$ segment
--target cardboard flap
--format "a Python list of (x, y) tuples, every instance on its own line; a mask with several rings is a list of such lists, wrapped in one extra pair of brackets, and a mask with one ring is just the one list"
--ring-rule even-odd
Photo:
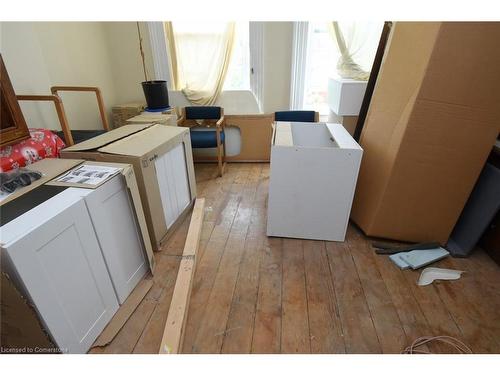
[(40, 179), (33, 182), (29, 185), (18, 189), (0, 202), (0, 206), (20, 196), (49, 181), (83, 162), (83, 160), (71, 159), (64, 159), (46, 158), (23, 168), (40, 172), (44, 175)]
[(63, 150), (68, 152), (77, 151), (88, 151), (97, 149), (111, 143), (135, 133), (139, 132), (153, 125), (150, 123), (144, 124), (126, 125), (105, 133), (96, 137), (92, 138), (88, 140), (66, 148)]
[[(106, 153), (139, 157), (144, 155), (162, 145), (167, 141), (175, 138), (189, 131), (188, 128), (169, 126), (159, 125), (151, 126), (137, 134), (133, 134), (125, 138), (103, 147), (99, 148), (98, 151)], [(132, 127), (140, 126), (142, 125), (128, 125)]]

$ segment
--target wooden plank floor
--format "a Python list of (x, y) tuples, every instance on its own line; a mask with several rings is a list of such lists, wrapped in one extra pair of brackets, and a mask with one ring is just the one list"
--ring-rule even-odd
[[(416, 338), (425, 335), (451, 335), (463, 340), (476, 353), (500, 353), (500, 269), (480, 248), (468, 259), (449, 258), (438, 262), (436, 266), (466, 270), (461, 280), (449, 282), (438, 282), (426, 287), (416, 286), (420, 271), (401, 271), (384, 255), (375, 255), (367, 238), (351, 224), (344, 243), (273, 238), (265, 236), (269, 164), (250, 164), (228, 164), (223, 178), (216, 178), (215, 164), (199, 164), (195, 167), (199, 197), (205, 197), (207, 209), (202, 232), (199, 262), (194, 281), (183, 349), (183, 353), (397, 353)], [(189, 216), (157, 255), (157, 267), (153, 287), (114, 340), (106, 347), (93, 349), (91, 353), (157, 353), (168, 310), (189, 221)], [(435, 352), (447, 352), (447, 347), (434, 344), (429, 347)]]

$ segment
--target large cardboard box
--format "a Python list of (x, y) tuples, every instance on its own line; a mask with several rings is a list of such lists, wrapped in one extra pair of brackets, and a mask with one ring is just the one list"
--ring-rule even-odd
[[(66, 158), (125, 163), (133, 165), (146, 218), (149, 233), (154, 250), (158, 250), (183, 216), (188, 212), (196, 196), (196, 186), (189, 129), (181, 127), (166, 126), (157, 124), (134, 124), (120, 127), (102, 135), (61, 150), (61, 157)], [(169, 157), (172, 150), (172, 156), (178, 157), (175, 161)], [(179, 200), (183, 197), (182, 208)]]
[(407, 241), (436, 241), (445, 244), (469, 196), (500, 130), (500, 23), (489, 22), (479, 23), (437, 22), (415, 23), (398, 22), (394, 25), (383, 60), (360, 140), (364, 152), (351, 217), (367, 235)]

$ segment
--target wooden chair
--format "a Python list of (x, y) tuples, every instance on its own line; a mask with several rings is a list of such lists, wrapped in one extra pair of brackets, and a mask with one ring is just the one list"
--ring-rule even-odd
[(319, 122), (319, 113), (314, 111), (290, 110), (292, 111), (281, 111), (275, 112), (275, 121), (298, 122)]
[(225, 131), (225, 121), (223, 108), (212, 106), (193, 106), (182, 108), (180, 117), (177, 122), (178, 126), (184, 126), (192, 128), (201, 127), (214, 128), (214, 130), (196, 130), (190, 129), (191, 140), (192, 148), (217, 148), (217, 153), (219, 176), (222, 176), (226, 163)]
[[(100, 114), (103, 130), (70, 130), (71, 136), (71, 144), (78, 143), (83, 141), (94, 137), (110, 130), (103, 101), (101, 92), (98, 87), (74, 86), (52, 86), (51, 89), (52, 94), (60, 99), (59, 92), (63, 91), (82, 92), (94, 92), (96, 96), (98, 106)], [(67, 139), (66, 133), (63, 128), (64, 138)]]
[(16, 97), (18, 101), (49, 101), (54, 103), (60, 124), (65, 140), (66, 146), (70, 146), (74, 144), (73, 138), (71, 132), (67, 119), (64, 108), (63, 103), (60, 97), (56, 95), (17, 95)]

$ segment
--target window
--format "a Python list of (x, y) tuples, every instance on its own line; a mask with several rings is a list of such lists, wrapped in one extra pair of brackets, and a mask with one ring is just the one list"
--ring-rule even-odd
[[(304, 72), (301, 78), (299, 74), (295, 79), (303, 79), (303, 98), (294, 105), (305, 109), (318, 111), (323, 116), (329, 115), (328, 94), (328, 78), (338, 75), (336, 69), (340, 54), (339, 50), (331, 34), (329, 22), (309, 22), (307, 26), (307, 38), (297, 38), (296, 43), (305, 44), (306, 55), (304, 59), (305, 66), (295, 68)], [(347, 44), (351, 46), (355, 60), (366, 72), (370, 70), (378, 44), (383, 23), (379, 22), (340, 22)], [(302, 87), (298, 83), (296, 87)]]
[(305, 68), (304, 91), (303, 108), (305, 109), (318, 111), (322, 115), (329, 115), (328, 97), (328, 78), (336, 74), (336, 67), (339, 56), (338, 49), (333, 40), (329, 31), (327, 22), (309, 22), (308, 32), (306, 64)]
[[(213, 49), (221, 35), (224, 31), (225, 23), (213, 22), (203, 22), (175, 21), (173, 23), (178, 40), (179, 45), (182, 45), (182, 50), (185, 58), (195, 62), (200, 54), (205, 56), (213, 54)], [(224, 83), (223, 90), (250, 90), (250, 64), (249, 41), (249, 22), (236, 22), (233, 48), (230, 62)], [(184, 77), (194, 81), (202, 81), (204, 76), (207, 74), (207, 70), (198, 64), (189, 64), (185, 69), (189, 68), (189, 70), (184, 72)]]
[(235, 38), (232, 55), (230, 63), (224, 84), (223, 90), (250, 90), (250, 61), (249, 38), (249, 22), (236, 22), (235, 33)]

